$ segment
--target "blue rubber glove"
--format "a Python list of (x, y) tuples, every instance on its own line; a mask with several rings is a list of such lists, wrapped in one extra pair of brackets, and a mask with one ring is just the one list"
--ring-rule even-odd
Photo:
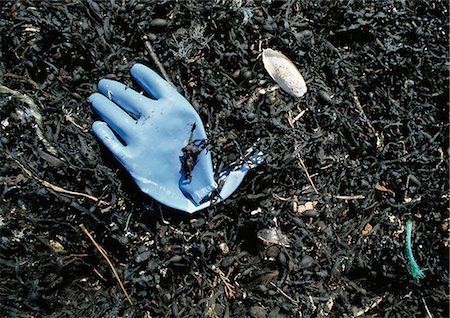
[(253, 163), (259, 163), (261, 154), (254, 155), (249, 162), (221, 173), (219, 179), (223, 184), (219, 196), (215, 195), (218, 187), (215, 181), (211, 156), (210, 152), (205, 148), (206, 134), (201, 119), (189, 102), (170, 85), (152, 70), (141, 64), (135, 64), (131, 70), (132, 76), (151, 98), (145, 96), (119, 82), (106, 79), (101, 80), (98, 85), (101, 94), (95, 92), (89, 98), (93, 108), (105, 122), (98, 121), (93, 124), (93, 130), (98, 139), (108, 148), (129, 173), (142, 191), (159, 202), (169, 207), (191, 213), (207, 207), (230, 196), (240, 184)]

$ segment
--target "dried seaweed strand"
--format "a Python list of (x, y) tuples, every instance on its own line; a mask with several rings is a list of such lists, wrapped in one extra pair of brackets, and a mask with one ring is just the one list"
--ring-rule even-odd
[(130, 304), (133, 305), (133, 303), (129, 295), (125, 289), (123, 284), (114, 266), (110, 260), (106, 252), (95, 240), (89, 232), (84, 226), (83, 224), (79, 224), (79, 226), (87, 237), (88, 237), (100, 253), (105, 259), (113, 272), (115, 277), (118, 282), (119, 285), (126, 297)]
[(223, 283), (224, 285), (224, 290), (225, 294), (228, 299), (232, 299), (235, 298), (236, 294), (235, 287), (230, 281), (229, 277), (232, 271), (232, 268), (230, 268), (227, 275), (224, 274), (220, 268), (213, 268), (213, 270), (218, 276)]
[(160, 71), (165, 80), (173, 86), (175, 87), (175, 86), (168, 75), (164, 67), (160, 61), (154, 50), (151, 44), (146, 36), (144, 36), (144, 43), (146, 48), (154, 62)]
[(15, 159), (13, 159), (19, 166), (27, 175), (41, 183), (44, 187), (49, 188), (57, 192), (75, 196), (80, 196), (86, 198), (90, 200), (98, 203), (101, 205), (109, 205), (109, 203), (105, 201), (99, 199), (93, 196), (83, 193), (67, 190), (59, 186), (53, 184), (47, 181), (42, 179), (35, 175), (22, 164), (19, 160)]
[(417, 279), (421, 279), (425, 277), (425, 275), (423, 271), (419, 266), (416, 261), (413, 255), (411, 244), (412, 220), (408, 220), (406, 223), (406, 254), (408, 261), (409, 271), (412, 276)]
[(55, 156), (59, 155), (57, 151), (44, 136), (43, 130), (44, 126), (41, 114), (38, 107), (34, 101), (28, 96), (17, 91), (11, 89), (5, 86), (0, 84), (0, 94), (8, 95), (26, 104), (30, 107), (30, 111), (36, 123), (35, 129), (39, 140), (43, 143), (48, 152)]

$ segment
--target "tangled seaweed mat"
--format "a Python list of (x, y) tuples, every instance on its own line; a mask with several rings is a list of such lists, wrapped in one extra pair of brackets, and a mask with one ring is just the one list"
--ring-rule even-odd
[[(412, 317), (419, 316), (448, 317), (448, 307), (448, 99), (448, 2), (276, 1), (46, 1), (2, 1), (0, 7), (0, 84), (31, 98), (41, 110), (43, 138), (57, 151), (53, 155), (36, 133), (36, 124), (27, 104), (5, 95), (0, 95), (0, 233), (0, 316), (5, 317), (323, 317)], [(142, 39), (146, 35), (161, 63), (181, 93), (194, 104), (206, 125), (217, 170), (237, 159), (253, 143), (267, 154), (266, 164), (251, 173), (235, 195), (226, 202), (189, 217), (164, 208), (142, 195), (116, 161), (97, 143), (89, 129), (95, 118), (87, 101), (99, 78), (107, 77), (130, 83), (129, 68), (139, 61), (156, 69), (156, 62), (147, 53)], [(275, 88), (258, 55), (264, 47), (281, 51), (297, 65), (307, 81), (308, 93), (298, 100)], [(413, 219), (412, 249), (417, 262), (427, 277), (415, 281), (409, 273), (405, 250), (404, 222)], [(130, 305), (104, 257), (78, 226), (82, 223), (110, 259), (134, 305)], [(257, 233), (281, 233), (288, 243), (260, 239)], [(25, 173), (18, 161), (31, 173)]]

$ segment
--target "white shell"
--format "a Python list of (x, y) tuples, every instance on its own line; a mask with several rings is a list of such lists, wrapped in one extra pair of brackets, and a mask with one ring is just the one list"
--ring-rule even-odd
[(299, 70), (297, 68), (285, 55), (280, 52), (270, 49), (264, 49), (262, 56), (263, 63), (265, 68), (269, 74), (278, 85), (285, 91), (291, 95), (295, 97), (302, 97), (307, 91), (307, 89), (305, 81)]

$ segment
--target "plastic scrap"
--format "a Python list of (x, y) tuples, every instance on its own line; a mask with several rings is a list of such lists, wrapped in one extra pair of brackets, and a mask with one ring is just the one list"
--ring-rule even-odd
[(411, 244), (412, 220), (408, 220), (406, 223), (406, 240), (405, 238), (406, 244), (406, 254), (408, 261), (408, 265), (410, 274), (416, 279), (420, 279), (425, 278), (425, 274), (423, 270), (420, 268), (415, 259), (413, 255)]

